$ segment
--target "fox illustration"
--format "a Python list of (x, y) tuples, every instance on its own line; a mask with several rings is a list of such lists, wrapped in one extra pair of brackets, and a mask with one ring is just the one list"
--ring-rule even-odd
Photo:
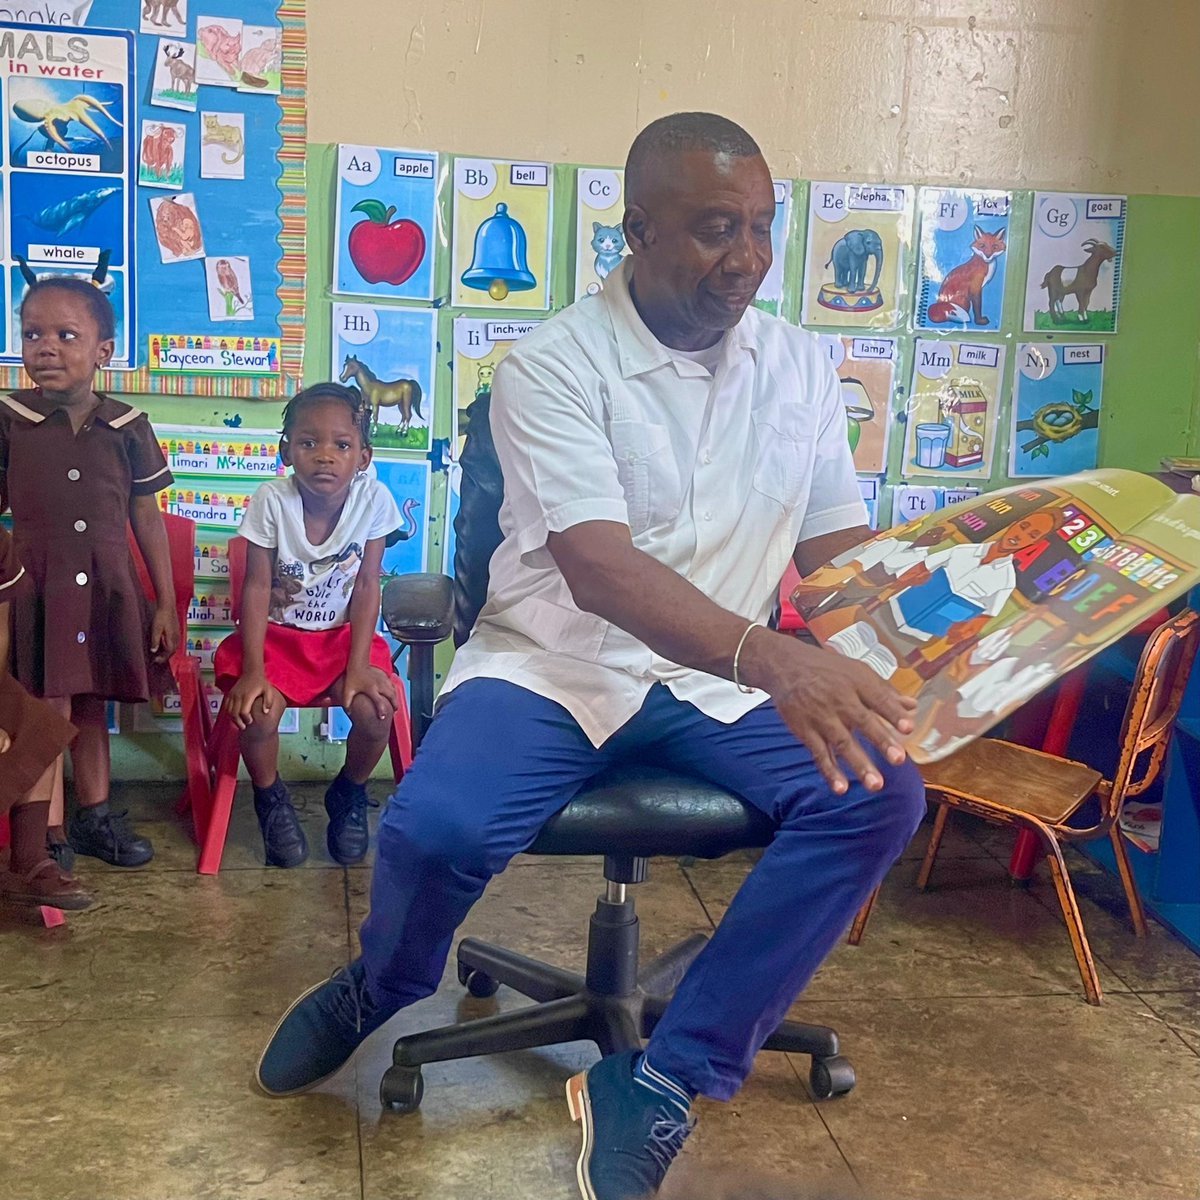
[(937, 300), (928, 306), (928, 318), (931, 323), (968, 322), (973, 312), (974, 325), (988, 325), (991, 321), (983, 312), (983, 290), (994, 274), (997, 259), (1006, 251), (1006, 229), (1002, 228), (992, 234), (975, 225), (971, 257), (948, 272), (939, 289)]

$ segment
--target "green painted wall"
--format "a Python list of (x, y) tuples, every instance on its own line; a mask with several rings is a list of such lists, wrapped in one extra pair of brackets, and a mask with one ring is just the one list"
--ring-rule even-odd
[[(1200, 453), (1200, 279), (1200, 198), (1156, 195), (1130, 196), (1120, 333), (1109, 340), (1100, 439), (1102, 465), (1154, 470), (1165, 453)], [(328, 376), (331, 343), (330, 296), (335, 146), (312, 145), (309, 157), (309, 308), (305, 379), (311, 382)], [(183, 774), (178, 736), (127, 734), (113, 741), (113, 776), (120, 779), (178, 778)], [(266, 402), (194, 400), (143, 396), (136, 401), (158, 422), (220, 424), (222, 419), (240, 410), (247, 425), (270, 426), (278, 422), (278, 406)], [(321, 742), (315, 733), (319, 712), (301, 713), (301, 733), (283, 738), (281, 772), (292, 779), (331, 777), (341, 762), (341, 748)], [(1018, 192), (1010, 257), (1005, 334), (983, 338), (1013, 344), (1023, 338), (1019, 331), (1031, 194)], [(439, 320), (439, 406), (433, 436), (450, 437), (450, 323), (454, 314), (444, 309)], [(442, 558), (441, 528), (445, 509), (445, 477), (435, 473), (429, 515), (431, 522), (429, 569), (440, 570)], [(797, 189), (789, 280), (795, 291), (803, 249), (805, 188)], [(561, 173), (555, 208), (560, 229), (574, 227), (570, 175)], [(558, 256), (551, 281), (554, 296), (566, 301), (571, 268), (569, 248)], [(994, 485), (1003, 482), (1007, 434), (999, 441)], [(890, 478), (895, 478), (900, 462), (900, 437), (892, 437)], [(449, 265), (442, 265), (441, 293), (448, 291)], [(904, 383), (909, 365), (905, 355), (896, 378)], [(560, 235), (559, 244), (569, 246), (574, 238)], [(443, 652), (438, 665), (444, 671), (449, 655)], [(1010, 350), (1007, 369), (1011, 378), (1014, 355)]]

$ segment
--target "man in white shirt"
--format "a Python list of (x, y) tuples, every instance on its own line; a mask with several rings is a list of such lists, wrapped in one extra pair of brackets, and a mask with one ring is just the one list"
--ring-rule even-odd
[(282, 1019), (258, 1067), (259, 1084), (273, 1096), (301, 1092), (336, 1071), (390, 1014), (437, 989), (455, 929), (489, 881), (597, 773), (623, 758), (658, 763), (707, 778), (770, 814), (780, 829), (684, 980), (645, 1052), (603, 1059), (578, 1082), (576, 1101), (587, 1112), (578, 1181), (585, 1200), (628, 1200), (655, 1192), (689, 1128), (693, 1095), (732, 1097), (750, 1069), (754, 1055), (907, 842), (924, 811), (923, 785), (901, 747), (914, 707), (866, 667), (765, 628), (789, 555), (803, 575), (871, 535), (852, 466), (839, 383), (814, 337), (750, 306), (771, 261), (772, 181), (760, 151), (745, 130), (718, 116), (692, 113), (663, 118), (638, 135), (627, 162), (625, 232), (631, 255), (596, 297), (576, 304), (521, 340), (497, 369), (492, 396), (492, 430), (504, 476), (503, 542), (491, 560), (489, 596), (469, 642), (459, 652), (419, 756), (384, 812), (362, 958), (297, 1001)]

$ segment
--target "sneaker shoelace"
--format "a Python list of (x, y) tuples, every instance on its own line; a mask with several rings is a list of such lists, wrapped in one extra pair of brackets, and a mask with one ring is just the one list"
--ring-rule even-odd
[(695, 1126), (697, 1118), (691, 1117), (682, 1121), (667, 1114), (666, 1110), (660, 1110), (660, 1114), (651, 1127), (645, 1147), (647, 1151), (665, 1174)]
[(111, 836), (115, 843), (134, 836), (128, 821), (128, 810), (122, 810), (118, 812), (111, 811), (96, 822), (97, 829)]
[(336, 1019), (344, 1025), (353, 1026), (355, 1033), (362, 1034), (364, 1021), (374, 1015), (374, 1006), (368, 999), (364, 1002), (362, 989), (348, 968), (344, 967), (334, 972), (330, 978), (332, 989), (327, 1001), (327, 1008)]

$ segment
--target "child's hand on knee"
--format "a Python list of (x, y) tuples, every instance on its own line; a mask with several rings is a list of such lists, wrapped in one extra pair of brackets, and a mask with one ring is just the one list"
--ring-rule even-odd
[(240, 677), (225, 697), (224, 708), (238, 730), (244, 730), (254, 722), (256, 705), (261, 716), (265, 717), (275, 710), (280, 700), (279, 693), (262, 674), (247, 674)]
[(361, 696), (372, 708), (380, 721), (391, 720), (398, 707), (393, 677), (376, 667), (370, 666), (362, 671), (347, 670), (343, 691), (343, 706), (349, 713), (355, 697)]
[(6, 753), (11, 748), (11, 737), (7, 731), (0, 729), (0, 754)]

